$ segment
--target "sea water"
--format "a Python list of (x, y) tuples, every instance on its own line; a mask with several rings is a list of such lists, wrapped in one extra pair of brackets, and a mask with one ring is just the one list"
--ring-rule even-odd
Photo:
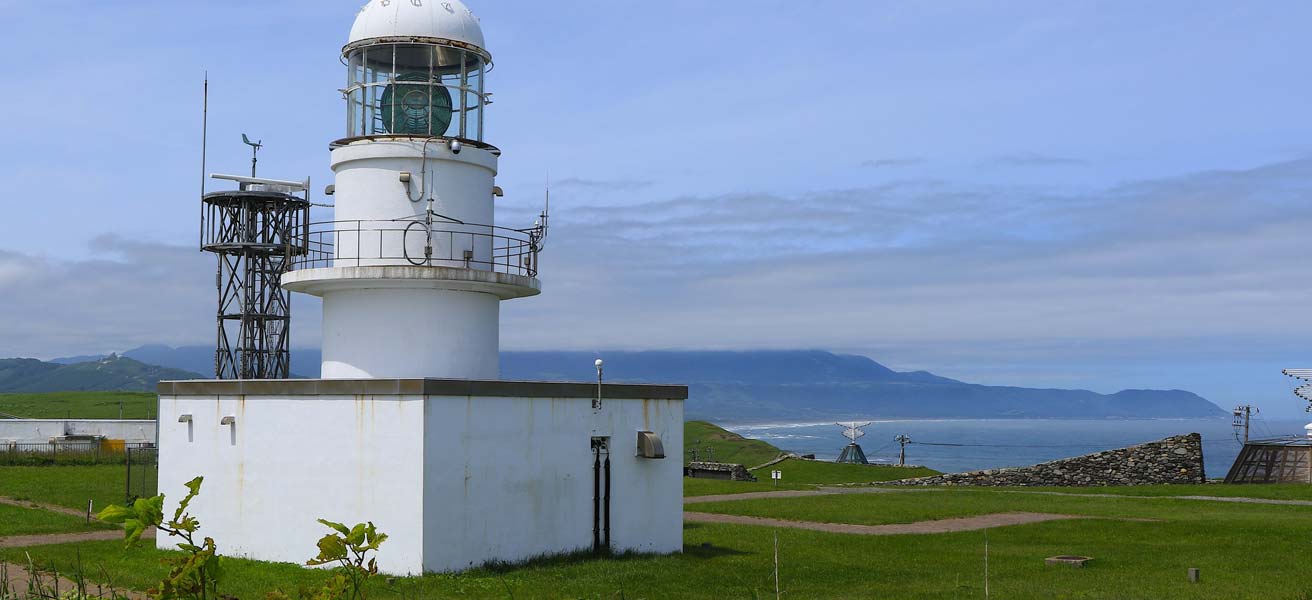
[[(1200, 433), (1203, 440), (1205, 468), (1208, 477), (1224, 477), (1242, 447), (1228, 418), (1215, 419), (1081, 420), (921, 420), (875, 421), (865, 428), (865, 436), (858, 441), (871, 462), (896, 463), (900, 446), (893, 438), (903, 434), (910, 436), (911, 442), (906, 449), (906, 464), (922, 465), (944, 472), (956, 472), (1003, 467), (1024, 466), (1157, 440), (1174, 435)], [(791, 423), (720, 424), (745, 437), (764, 440), (782, 449), (802, 454), (815, 454), (818, 459), (834, 460), (848, 442), (834, 422), (795, 422)], [(1254, 419), (1250, 428), (1250, 439), (1302, 435), (1304, 421)], [(687, 449), (694, 449), (696, 440), (684, 441)]]

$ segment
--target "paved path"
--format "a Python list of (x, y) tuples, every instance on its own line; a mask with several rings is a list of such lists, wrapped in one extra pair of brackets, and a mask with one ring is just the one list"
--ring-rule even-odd
[(690, 522), (723, 523), (789, 528), (835, 533), (867, 535), (929, 534), (980, 530), (998, 527), (1050, 521), (1089, 518), (1075, 515), (1018, 512), (990, 514), (970, 517), (935, 520), (903, 524), (865, 525), (796, 521), (756, 517), (690, 512), (684, 512), (684, 520)]

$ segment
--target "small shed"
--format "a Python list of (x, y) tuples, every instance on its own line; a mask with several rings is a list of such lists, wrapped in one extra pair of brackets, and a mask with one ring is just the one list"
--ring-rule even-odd
[(1225, 478), (1224, 483), (1312, 483), (1312, 438), (1307, 437), (1291, 436), (1286, 438), (1278, 438), (1251, 440), (1245, 444)]

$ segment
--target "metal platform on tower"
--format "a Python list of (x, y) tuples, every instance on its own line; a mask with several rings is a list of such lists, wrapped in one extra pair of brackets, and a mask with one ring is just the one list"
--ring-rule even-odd
[(237, 181), (239, 190), (206, 193), (203, 197), (200, 249), (217, 256), (216, 284), (218, 295), (215, 376), (219, 379), (284, 379), (290, 377), (290, 295), (280, 287), (281, 276), (297, 258), (306, 255), (310, 205), (308, 181), (303, 183), (235, 176), (215, 175), (217, 179)]

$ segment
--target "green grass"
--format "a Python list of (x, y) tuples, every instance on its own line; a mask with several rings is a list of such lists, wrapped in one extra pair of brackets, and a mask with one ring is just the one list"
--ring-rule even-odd
[[(771, 467), (753, 472), (758, 478), (758, 482), (738, 482), (719, 480), (684, 478), (684, 496), (692, 496), (785, 490), (812, 489), (819, 485), (830, 485), (848, 483), (867, 483), (933, 475), (939, 472), (923, 467), (906, 468), (883, 465), (859, 465), (795, 459), (788, 459)], [(771, 470), (781, 470), (782, 479), (777, 487), (770, 479)]]
[(708, 460), (707, 448), (711, 449), (708, 456), (716, 462), (741, 464), (750, 469), (774, 459), (783, 454), (781, 450), (763, 441), (748, 439), (705, 421), (685, 421), (684, 439), (685, 453), (683, 460), (686, 464), (692, 456), (685, 451), (696, 448), (699, 460)]
[(52, 504), (85, 511), (89, 499), (93, 500), (96, 511), (111, 503), (122, 504), (125, 499), (126, 471), (124, 465), (102, 465), (98, 466), (44, 466), (40, 467), (10, 466), (0, 467), (0, 495), (17, 499)]
[(157, 407), (157, 397), (154, 393), (132, 392), (53, 392), (48, 393), (14, 394), (0, 394), (0, 412), (23, 418), (40, 419), (60, 419), (67, 418), (90, 419), (119, 419), (121, 401), (123, 419), (145, 419), (154, 418)]
[(0, 504), (0, 537), (20, 535), (34, 535), (38, 534), (82, 532), (108, 528), (110, 526), (94, 521), (89, 524), (83, 518), (37, 509)]
[[(1168, 518), (1154, 522), (1095, 520), (1063, 521), (994, 529), (988, 532), (990, 588), (992, 598), (1019, 599), (1293, 599), (1309, 588), (1312, 569), (1304, 559), (1312, 548), (1312, 512), (1302, 507), (1190, 503), (1175, 500), (1085, 499), (1084, 506), (1128, 516), (1160, 515)], [(635, 556), (605, 559), (576, 556), (542, 560), (516, 567), (398, 579), (392, 586), (377, 580), (371, 598), (709, 598), (720, 599), (772, 597), (773, 528), (689, 523), (685, 528), (685, 554), (670, 556)], [(933, 535), (861, 536), (778, 529), (780, 578), (785, 598), (885, 598), (910, 599), (983, 598), (983, 531)], [(117, 541), (25, 549), (40, 563), (70, 566), (78, 550), (91, 572), (103, 565), (119, 584), (144, 589), (164, 572), (157, 559), (164, 554), (151, 548), (123, 552)], [(229, 592), (243, 599), (258, 600), (266, 590), (318, 581), (324, 574), (289, 565), (233, 560), (229, 566)], [(951, 491), (833, 497), (866, 501), (857, 514), (871, 515), (896, 508), (884, 503), (916, 500), (927, 513), (946, 514), (971, 501), (1021, 503), (1029, 499), (1007, 494)], [(1084, 554), (1096, 560), (1086, 569), (1045, 567), (1042, 558), (1059, 554)], [(1203, 584), (1186, 583), (1186, 568), (1202, 568)], [(23, 549), (0, 550), (0, 560), (23, 560)], [(1078, 504), (1064, 503), (1058, 507), (1070, 511)]]

